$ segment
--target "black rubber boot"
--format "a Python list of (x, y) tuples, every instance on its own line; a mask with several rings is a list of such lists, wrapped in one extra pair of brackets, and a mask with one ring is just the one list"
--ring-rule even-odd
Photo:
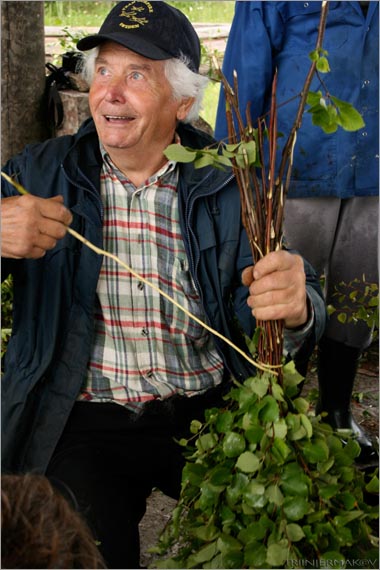
[(370, 439), (354, 420), (351, 410), (351, 400), (355, 377), (361, 353), (359, 349), (347, 346), (342, 343), (323, 337), (319, 343), (317, 364), (319, 387), (319, 397), (316, 407), (316, 415), (324, 411), (328, 414), (323, 420), (335, 429), (350, 429), (355, 435), (361, 449), (361, 454), (355, 459), (359, 463), (364, 464), (373, 463), (378, 460), (378, 455)]

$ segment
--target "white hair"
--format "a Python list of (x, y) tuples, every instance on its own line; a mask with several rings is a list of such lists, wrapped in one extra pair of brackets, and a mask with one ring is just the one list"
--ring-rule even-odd
[[(198, 118), (202, 103), (204, 91), (209, 81), (207, 77), (189, 70), (188, 64), (189, 60), (185, 55), (179, 58), (172, 58), (164, 61), (164, 68), (166, 77), (171, 86), (174, 99), (179, 100), (190, 97), (194, 98), (194, 102), (184, 122), (192, 122)], [(99, 52), (99, 46), (85, 52), (82, 65), (81, 73), (88, 84), (91, 85), (94, 76), (95, 62)]]

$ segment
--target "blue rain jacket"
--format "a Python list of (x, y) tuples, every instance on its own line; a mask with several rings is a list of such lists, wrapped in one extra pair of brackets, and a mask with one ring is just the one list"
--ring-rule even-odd
[[(288, 197), (304, 197), (333, 196), (341, 198), (378, 195), (379, 181), (379, 2), (371, 1), (365, 17), (358, 1), (338, 2), (330, 2), (323, 48), (327, 50), (331, 72), (321, 75), (329, 92), (337, 98), (351, 103), (363, 116), (366, 126), (357, 132), (347, 132), (340, 128), (333, 134), (326, 134), (318, 127), (312, 125), (310, 114), (305, 111), (301, 128), (298, 132), (294, 156), (293, 175)], [(251, 101), (251, 115), (253, 119), (262, 115), (269, 109), (271, 86), (274, 70), (278, 69), (277, 101), (280, 106), (278, 110), (278, 130), (287, 136), (294, 121), (301, 91), (311, 63), (309, 53), (315, 49), (321, 6), (320, 1), (305, 1), (265, 2), (238, 1), (236, 5), (235, 14), (224, 57), (223, 70), (230, 82), (233, 69), (237, 70), (240, 110), (245, 111), (247, 103)], [(221, 93), (216, 122), (216, 139), (227, 137), (224, 97)], [(315, 75), (310, 91), (319, 91), (321, 87), (319, 79)], [(285, 138), (280, 138), (279, 143), (280, 149)]]
[[(40, 259), (3, 260), (3, 277), (11, 272), (14, 279), (14, 304), (13, 329), (6, 355), (5, 372), (2, 382), (2, 435), (3, 469), (10, 471), (45, 471), (85, 378), (94, 330), (93, 310), (102, 257), (68, 234)], [(210, 167), (194, 170), (193, 164), (181, 165), (178, 192), (181, 229), (192, 275), (198, 289), (209, 325), (247, 351), (239, 328), (252, 336), (255, 322), (246, 303), (247, 289), (240, 281), (241, 270), (253, 263), (248, 241), (240, 220), (240, 197), (235, 180), (230, 171), (224, 172)], [(15, 177), (30, 193), (47, 198), (60, 194), (73, 214), (72, 228), (102, 249), (102, 223), (103, 209), (99, 191), (102, 160), (94, 124), (90, 118), (76, 135), (59, 137), (41, 144), (30, 145), (19, 155), (9, 161), (4, 170)], [(305, 262), (307, 289), (315, 310), (314, 326), (300, 351), (310, 354), (323, 331), (326, 317), (324, 303), (317, 277), (311, 267)], [(255, 373), (255, 369), (232, 348), (216, 337), (215, 342), (228, 371), (241, 381)], [(181, 125), (178, 130), (183, 144), (201, 149), (212, 142), (209, 137), (189, 126)], [(8, 182), (3, 182), (2, 195), (7, 197), (18, 193)]]

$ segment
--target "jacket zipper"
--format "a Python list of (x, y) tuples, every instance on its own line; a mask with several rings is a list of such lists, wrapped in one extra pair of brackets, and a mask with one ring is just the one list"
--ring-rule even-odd
[[(204, 183), (211, 174), (211, 171), (193, 190), (187, 201), (190, 206), (189, 209), (186, 204), (185, 218), (186, 226), (186, 238), (188, 245), (188, 250), (190, 258), (190, 263), (192, 270), (193, 278), (198, 290), (204, 309), (203, 296), (197, 276), (197, 268), (199, 261), (200, 256), (199, 251), (199, 247), (197, 253), (197, 257), (198, 258), (194, 259), (193, 251), (190, 245), (190, 230), (191, 232), (190, 224), (190, 220), (195, 202), (197, 200), (202, 197), (214, 195), (230, 183), (230, 181), (235, 177), (232, 173), (229, 178), (228, 178), (213, 191), (211, 193), (205, 192), (199, 194), (193, 198), (191, 197), (196, 191), (200, 184)], [(205, 312), (207, 314), (206, 309)]]
[(101, 220), (103, 223), (104, 215), (104, 209), (103, 204), (100, 198), (100, 196), (96, 188), (88, 178), (84, 174), (78, 167), (78, 169), (82, 177), (86, 180), (90, 187), (85, 187), (84, 185), (80, 184), (72, 179), (68, 174), (64, 167), (63, 163), (61, 163), (61, 167), (63, 171), (65, 177), (70, 184), (87, 192), (94, 196), (97, 202), (99, 209)]

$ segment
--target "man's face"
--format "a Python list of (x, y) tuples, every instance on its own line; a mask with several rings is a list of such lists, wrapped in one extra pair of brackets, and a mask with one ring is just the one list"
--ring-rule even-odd
[(177, 101), (173, 99), (171, 87), (164, 74), (164, 62), (148, 59), (114, 42), (106, 42), (100, 45), (99, 54), (96, 60), (94, 78), (90, 88), (89, 99), (90, 108), (100, 140), (112, 158), (113, 153), (123, 150), (146, 154), (160, 152), (172, 142), (177, 120), (185, 117), (188, 112), (185, 101)]

